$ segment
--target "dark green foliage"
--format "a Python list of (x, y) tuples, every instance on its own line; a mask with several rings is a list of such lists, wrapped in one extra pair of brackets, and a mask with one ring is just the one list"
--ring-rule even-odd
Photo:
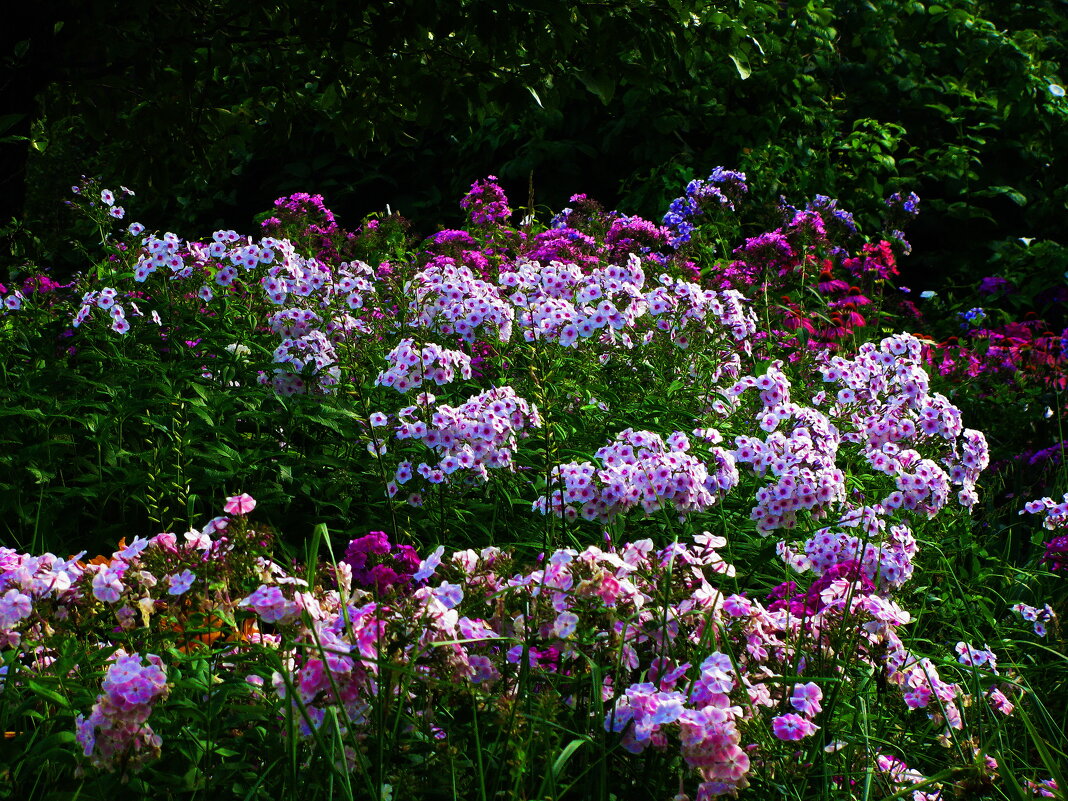
[(35, 241), (15, 225), (8, 230), (20, 260), (51, 255), (55, 263), (80, 266), (63, 242), (67, 224), (55, 201), (81, 172), (104, 174), (144, 192), (150, 201), (140, 210), (146, 224), (166, 220), (186, 230), (238, 224), (280, 193), (318, 191), (349, 221), (391, 203), (424, 229), (445, 219), (470, 177), (497, 172), (516, 197), (524, 195), (532, 174), (536, 201), (559, 209), (576, 188), (654, 219), (682, 182), (720, 163), (745, 169), (769, 209), (788, 186), (793, 201), (816, 192), (835, 194), (870, 227), (877, 217), (876, 198), (900, 188), (919, 192), (928, 212), (916, 231), (918, 276), (945, 275), (956, 264), (986, 262), (994, 243), (1019, 236), (1056, 239), (1065, 214), (1065, 169), (1058, 155), (1067, 143), (1068, 100), (1051, 93), (1064, 58), (1062, 4), (959, 1), (927, 5), (909, 0), (881, 2), (633, 2), (581, 3), (406, 0), (390, 4), (197, 2), (180, 4), (130, 3), (121, 16), (89, 3), (71, 8), (57, 38), (37, 32), (20, 52), (27, 76), (39, 51), (54, 41), (53, 80), (40, 88), (31, 136), (30, 155), (25, 218), (46, 224)]

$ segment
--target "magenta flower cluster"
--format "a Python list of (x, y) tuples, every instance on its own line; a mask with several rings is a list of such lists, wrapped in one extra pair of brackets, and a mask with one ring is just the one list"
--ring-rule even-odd
[(497, 176), (489, 175), (484, 181), (480, 180), (474, 182), (470, 190), (460, 203), (461, 207), (467, 212), (473, 225), (487, 225), (495, 223), (502, 223), (507, 220), (511, 213), (505, 193), (497, 183)]
[(348, 545), (342, 560), (351, 569), (351, 580), (356, 586), (375, 589), (381, 595), (391, 588), (406, 588), (412, 585), (413, 577), (419, 569), (421, 562), (414, 548), (405, 544), (391, 544), (386, 534), (380, 531), (372, 531), (368, 535), (354, 539)]

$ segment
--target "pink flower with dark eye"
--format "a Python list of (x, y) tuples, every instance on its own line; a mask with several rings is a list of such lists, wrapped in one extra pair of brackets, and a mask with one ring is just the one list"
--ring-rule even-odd
[(256, 506), (256, 502), (249, 494), (243, 493), (238, 496), (228, 497), (224, 509), (225, 513), (241, 516), (249, 514)]
[(930, 689), (924, 685), (920, 685), (903, 694), (903, 698), (907, 706), (911, 709), (922, 708), (927, 706), (932, 693)]
[(798, 714), (788, 713), (777, 717), (772, 720), (773, 733), (779, 740), (790, 741), (799, 740), (812, 735), (820, 728)]
[(811, 717), (819, 713), (822, 709), (820, 702), (824, 696), (818, 684), (811, 682), (806, 684), (798, 684), (794, 686), (792, 696), (790, 700), (792, 706), (801, 714)]

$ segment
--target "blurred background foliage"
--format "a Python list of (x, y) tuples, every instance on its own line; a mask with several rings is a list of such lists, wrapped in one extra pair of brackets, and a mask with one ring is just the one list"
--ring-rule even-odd
[(72, 242), (79, 238), (61, 202), (83, 172), (137, 190), (136, 220), (194, 237), (221, 226), (250, 229), (251, 217), (290, 191), (319, 192), (347, 225), (389, 203), (425, 233), (457, 216), (456, 201), (474, 178), (496, 173), (515, 202), (526, 200), (531, 184), (536, 205), (559, 210), (573, 192), (583, 191), (611, 206), (657, 220), (684, 182), (720, 164), (744, 170), (770, 218), (781, 193), (794, 202), (816, 193), (835, 195), (873, 232), (880, 197), (902, 188), (922, 195), (925, 213), (913, 233), (915, 274), (932, 280), (1005, 254), (1004, 242), (1019, 237), (1063, 241), (1068, 201), (1068, 168), (1061, 157), (1068, 135), (1068, 99), (1060, 95), (1068, 19), (1066, 0), (825, 1), (817, 0), (614, 0), (562, 3), (552, 0), (396, 0), (374, 3), (225, 0), (131, 0), (121, 6), (75, 0), (25, 6), (27, 23), (6, 30), (0, 132), (0, 255), (13, 269), (29, 263), (68, 272), (86, 266)]

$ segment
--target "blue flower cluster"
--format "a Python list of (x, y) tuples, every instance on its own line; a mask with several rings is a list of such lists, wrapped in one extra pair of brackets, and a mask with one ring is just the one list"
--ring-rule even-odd
[(984, 308), (976, 307), (964, 312), (958, 314), (966, 322), (962, 324), (962, 328), (968, 328), (970, 325), (977, 326), (982, 324), (986, 317), (986, 313)]
[(735, 209), (735, 204), (748, 190), (745, 173), (718, 167), (705, 179), (695, 179), (690, 181), (683, 196), (675, 198), (661, 222), (673, 232), (668, 243), (675, 249), (690, 241), (695, 226), (691, 220), (703, 214), (706, 207)]

